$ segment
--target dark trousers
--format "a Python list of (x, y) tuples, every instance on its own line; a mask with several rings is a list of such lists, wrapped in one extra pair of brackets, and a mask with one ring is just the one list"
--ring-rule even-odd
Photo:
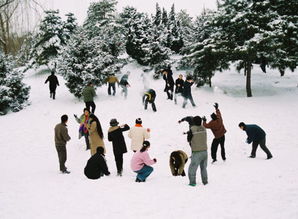
[(150, 102), (147, 100), (145, 100), (144, 107), (146, 111), (147, 109), (148, 103), (151, 103), (152, 109), (155, 113), (157, 110), (156, 111), (156, 106), (154, 102)]
[(62, 172), (66, 170), (67, 169), (65, 165), (66, 159), (67, 161), (67, 156), (66, 145), (56, 145), (56, 149), (58, 154), (60, 169), (61, 172), (62, 170)]
[(223, 160), (227, 159), (226, 158), (225, 153), (225, 149), (224, 145), (225, 141), (225, 135), (221, 136), (223, 137), (218, 138), (214, 138), (211, 146), (211, 156), (213, 160), (217, 160), (217, 154), (216, 156), (217, 152), (218, 146), (220, 143), (221, 149), (221, 155)]
[(116, 165), (117, 169), (117, 173), (122, 173), (123, 167), (123, 155), (122, 153), (120, 154), (114, 154)]
[(165, 90), (167, 94), (168, 98), (169, 99), (173, 100), (173, 89), (174, 91), (173, 87), (167, 87)]
[(86, 150), (90, 149), (89, 135), (88, 133), (85, 133), (84, 137), (85, 137), (86, 146)]
[(256, 155), (256, 153), (258, 145), (260, 145), (261, 149), (267, 154), (267, 158), (271, 158), (272, 156), (271, 152), (269, 150), (266, 146), (266, 138), (263, 139), (259, 141), (253, 141), (252, 147), (251, 156), (255, 157)]
[(55, 93), (56, 89), (56, 88), (54, 89), (50, 89), (50, 98), (56, 99), (55, 98), (56, 91)]
[(115, 95), (116, 91), (115, 83), (109, 83), (108, 86), (108, 94), (111, 95), (111, 89), (113, 89), (113, 95)]
[(92, 108), (91, 112), (94, 114), (96, 106), (94, 102), (95, 101), (88, 101), (90, 102), (85, 102), (86, 107), (90, 112), (90, 106)]

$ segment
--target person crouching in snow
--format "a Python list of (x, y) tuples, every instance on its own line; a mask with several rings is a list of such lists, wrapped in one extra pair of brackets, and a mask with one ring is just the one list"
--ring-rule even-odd
[(171, 153), (169, 162), (171, 171), (173, 176), (179, 176), (177, 175), (185, 176), (185, 174), (184, 167), (188, 159), (188, 158), (187, 154), (184, 151), (180, 150), (176, 150), (178, 151), (174, 151)]
[(208, 123), (206, 123), (206, 117), (203, 117), (203, 126), (206, 128), (210, 128), (214, 135), (214, 138), (211, 147), (211, 156), (213, 161), (211, 162), (213, 163), (217, 161), (217, 156), (216, 156), (219, 143), (221, 147), (221, 155), (223, 160), (225, 161), (226, 159), (224, 143), (225, 143), (225, 136), (226, 130), (224, 126), (223, 121), (220, 110), (218, 108), (218, 103), (215, 103), (214, 106), (217, 114), (213, 113), (211, 115), (212, 120)]
[(249, 144), (252, 143), (252, 149), (251, 153), (250, 158), (255, 158), (258, 145), (260, 145), (261, 149), (267, 154), (267, 159), (271, 159), (273, 157), (271, 153), (267, 147), (266, 146), (266, 134), (264, 130), (260, 127), (258, 125), (252, 124), (245, 124), (244, 122), (240, 122), (239, 124), (239, 128), (246, 132), (247, 136), (247, 140), (245, 141)]
[(153, 169), (151, 166), (152, 165), (156, 163), (157, 161), (155, 158), (153, 159), (150, 158), (148, 152), (149, 147), (150, 149), (150, 142), (148, 141), (144, 141), (141, 150), (135, 153), (134, 154), (131, 161), (131, 168), (137, 175), (135, 182), (145, 182), (147, 177), (152, 173)]
[(85, 168), (84, 169), (84, 173), (87, 178), (92, 179), (98, 179), (103, 176), (106, 175), (106, 176), (110, 175), (110, 173), (107, 166), (104, 154), (104, 148), (100, 147), (98, 147), (96, 153), (90, 158), (89, 159)]
[(113, 147), (113, 151), (115, 159), (117, 170), (117, 174), (118, 176), (122, 176), (123, 166), (123, 154), (127, 152), (127, 150), (125, 140), (123, 134), (123, 132), (129, 130), (130, 128), (127, 124), (119, 126), (117, 125), (119, 124), (117, 120), (115, 119), (111, 119), (110, 124), (111, 127), (109, 128), (108, 133), (108, 140), (111, 141), (112, 141)]
[(156, 93), (153, 89), (149, 89), (148, 91), (144, 93), (143, 98), (144, 109), (147, 110), (148, 103), (150, 103), (152, 107), (152, 109), (155, 113), (157, 111), (156, 108), (156, 106), (154, 102), (156, 97)]

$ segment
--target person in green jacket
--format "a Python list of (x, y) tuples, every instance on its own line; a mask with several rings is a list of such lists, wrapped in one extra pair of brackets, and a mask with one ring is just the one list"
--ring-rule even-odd
[(82, 94), (84, 99), (85, 104), (87, 109), (90, 111), (90, 107), (92, 108), (91, 112), (94, 114), (96, 106), (94, 102), (94, 98), (96, 95), (95, 90), (93, 86), (92, 81), (91, 83), (90, 81), (84, 89)]

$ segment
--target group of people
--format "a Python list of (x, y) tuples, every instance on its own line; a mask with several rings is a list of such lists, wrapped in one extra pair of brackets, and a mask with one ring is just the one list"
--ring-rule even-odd
[[(207, 148), (207, 134), (206, 129), (210, 129), (214, 136), (211, 146), (211, 153), (212, 163), (217, 162), (217, 152), (219, 144), (221, 148), (221, 157), (224, 162), (226, 160), (225, 145), (225, 135), (226, 131), (221, 113), (219, 109), (219, 105), (214, 103), (215, 112), (210, 115), (211, 119), (208, 123), (206, 117), (194, 116), (187, 116), (178, 121), (178, 123), (185, 121), (189, 123), (189, 131), (185, 133), (191, 149), (191, 162), (188, 169), (189, 186), (196, 186), (196, 172), (200, 165), (201, 179), (204, 185), (208, 184), (207, 163), (208, 157)], [(145, 182), (147, 177), (151, 174), (153, 170), (152, 165), (157, 162), (156, 158), (151, 159), (148, 152), (151, 143), (146, 139), (150, 139), (150, 129), (143, 128), (141, 118), (137, 118), (133, 127), (128, 126), (127, 124), (119, 125), (118, 119), (111, 119), (108, 131), (108, 140), (112, 142), (114, 155), (118, 176), (122, 176), (123, 172), (123, 154), (127, 152), (127, 149), (123, 132), (129, 131), (128, 136), (131, 140), (131, 149), (134, 153), (131, 160), (131, 168), (137, 175), (135, 182)], [(76, 120), (79, 124), (79, 138), (84, 137), (86, 145), (86, 150), (90, 150), (91, 156), (84, 170), (85, 175), (90, 179), (97, 179), (105, 175), (110, 174), (105, 157), (106, 151), (103, 139), (104, 137), (103, 131), (99, 120), (94, 113), (96, 108), (94, 98), (96, 94), (91, 81), (84, 89), (82, 94), (86, 106), (81, 116), (74, 115)], [(168, 99), (173, 100), (177, 104), (177, 97), (181, 95), (184, 99), (182, 107), (184, 108), (189, 100), (194, 107), (196, 106), (191, 95), (191, 87), (194, 82), (191, 76), (187, 76), (185, 82), (181, 73), (174, 83), (171, 69), (166, 69), (162, 71), (163, 77), (166, 83), (164, 91), (167, 93)], [(55, 144), (59, 160), (60, 171), (67, 174), (70, 173), (65, 164), (67, 158), (66, 143), (71, 139), (68, 133), (67, 128), (68, 116), (64, 114), (61, 118), (61, 123), (57, 124), (55, 128)], [(262, 128), (254, 124), (247, 124), (240, 122), (238, 127), (247, 133), (247, 144), (253, 143), (250, 158), (255, 158), (258, 144), (266, 154), (268, 159), (272, 159), (272, 154), (266, 146), (266, 133)], [(170, 163), (170, 167), (173, 175), (185, 175), (183, 168), (188, 158), (185, 152), (181, 151), (176, 151), (171, 154)], [(129, 85), (128, 80), (128, 74), (125, 74), (119, 82), (115, 75), (110, 75), (106, 82), (109, 84), (108, 91), (108, 95), (115, 95), (116, 91), (115, 83), (119, 83), (122, 88), (122, 92), (126, 99)], [(157, 111), (155, 103), (156, 93), (152, 88), (144, 92), (143, 99), (144, 107), (146, 110), (150, 102), (153, 112)], [(53, 71), (44, 83), (50, 82), (50, 97), (55, 99), (55, 90), (59, 82)], [(177, 163), (178, 158), (183, 161)], [(179, 167), (180, 163), (183, 167)], [(176, 86), (174, 92), (174, 85)]]
[[(126, 124), (120, 125), (117, 119), (110, 119), (110, 127), (108, 131), (108, 140), (112, 142), (113, 150), (118, 176), (122, 176), (123, 170), (123, 154), (127, 152), (127, 149), (123, 132), (130, 130), (129, 131), (128, 136), (131, 140), (131, 150), (135, 153), (131, 161), (131, 169), (137, 173), (136, 182), (144, 182), (153, 170), (154, 169), (149, 166), (156, 162), (156, 159), (150, 159), (148, 152), (147, 152), (150, 146), (150, 142), (145, 139), (150, 138), (150, 129), (142, 126), (142, 118), (137, 118), (133, 127), (131, 127)], [(88, 161), (84, 171), (86, 176), (91, 179), (97, 179), (104, 175), (110, 175), (105, 159), (106, 150), (103, 139), (104, 137), (102, 128), (100, 122), (96, 116), (90, 112), (89, 108), (84, 108), (83, 113), (80, 117), (74, 114), (75, 119), (79, 124), (79, 138), (85, 136), (86, 150), (90, 149), (91, 157)], [(65, 165), (66, 159), (67, 159), (66, 144), (71, 138), (68, 134), (67, 128), (68, 116), (64, 114), (61, 118), (61, 123), (57, 124), (55, 128), (55, 143), (59, 159), (60, 171), (67, 174), (70, 173)]]
[[(210, 129), (214, 136), (211, 146), (211, 153), (212, 163), (217, 162), (217, 151), (219, 144), (221, 148), (221, 157), (224, 162), (226, 160), (225, 145), (225, 135), (226, 131), (218, 103), (214, 103), (215, 112), (210, 115), (211, 119), (208, 123), (206, 117), (194, 116), (187, 116), (178, 121), (178, 123), (186, 121), (189, 125), (189, 131), (185, 133), (191, 149), (191, 162), (188, 169), (189, 186), (197, 186), (196, 174), (200, 165), (201, 178), (203, 185), (208, 184), (207, 163), (208, 159), (207, 134), (206, 129)], [(123, 170), (123, 154), (127, 152), (127, 149), (123, 132), (128, 131), (128, 136), (131, 140), (131, 149), (134, 153), (131, 159), (131, 169), (137, 174), (135, 182), (145, 182), (147, 178), (153, 171), (152, 165), (157, 162), (156, 158), (151, 159), (148, 152), (151, 143), (146, 139), (150, 139), (150, 129), (142, 127), (142, 118), (137, 118), (133, 127), (128, 126), (127, 124), (119, 125), (118, 119), (111, 119), (108, 131), (108, 140), (112, 142), (113, 150), (118, 176), (122, 176)], [(91, 113), (89, 109), (85, 108), (81, 116), (74, 115), (79, 125), (79, 138), (85, 136), (86, 150), (91, 150), (91, 156), (84, 170), (85, 175), (90, 179), (97, 179), (105, 175), (110, 174), (105, 157), (106, 151), (103, 139), (104, 136), (101, 125), (97, 117)], [(255, 158), (258, 144), (261, 148), (266, 154), (268, 160), (273, 157), (266, 145), (266, 133), (262, 128), (254, 124), (247, 124), (240, 122), (238, 127), (247, 133), (247, 144), (253, 143), (250, 158)], [(67, 174), (70, 173), (66, 168), (65, 163), (67, 158), (66, 147), (66, 142), (70, 140), (67, 129), (68, 116), (64, 114), (61, 118), (61, 123), (57, 124), (55, 128), (55, 143), (59, 160), (60, 171)], [(185, 152), (178, 151), (183, 159), (182, 168), (170, 166), (173, 175), (185, 175), (184, 170), (184, 166), (188, 158)], [(172, 156), (173, 152), (171, 155), (170, 161), (176, 157), (177, 164), (177, 154)]]
[[(183, 76), (181, 73), (174, 83), (172, 69), (168, 68), (161, 71), (163, 75), (163, 79), (165, 80), (165, 86), (164, 90), (167, 94), (168, 99), (173, 100), (173, 98), (176, 105), (177, 103), (177, 97), (181, 96), (184, 100), (182, 106), (184, 109), (187, 104), (189, 100), (193, 107), (197, 106), (194, 102), (191, 91), (191, 87), (194, 82), (191, 76), (187, 76), (185, 81), (183, 80)], [(126, 100), (128, 93), (128, 88), (130, 85), (128, 81), (128, 77), (131, 72), (128, 72), (122, 76), (120, 82), (114, 73), (110, 74), (105, 81), (108, 85), (108, 95), (112, 95), (115, 96), (116, 92), (116, 84), (122, 88), (121, 94), (123, 95)], [(82, 95), (87, 108), (93, 113), (95, 112), (96, 105), (94, 101), (96, 94), (93, 83), (89, 82), (83, 90)], [(149, 89), (145, 90), (142, 97), (143, 101), (144, 109), (147, 111), (148, 103), (150, 103), (154, 112), (157, 111), (155, 103), (156, 93), (155, 89)], [(55, 99), (56, 91), (57, 86), (59, 86), (59, 82), (54, 70), (52, 70), (50, 76), (46, 79), (45, 83), (49, 82), (50, 98)], [(173, 89), (175, 85), (175, 90)]]
[[(174, 83), (173, 74), (171, 69), (167, 68), (162, 71), (163, 77), (165, 81), (165, 86), (164, 90), (167, 94), (167, 96), (169, 100), (173, 100), (174, 97), (174, 101), (176, 105), (177, 103), (177, 98), (178, 96), (182, 96), (184, 100), (183, 103), (182, 107), (185, 108), (189, 100), (193, 107), (197, 106), (194, 102), (191, 91), (191, 87), (194, 83), (193, 78), (189, 75), (187, 76), (185, 81), (183, 80), (183, 76), (181, 73), (178, 77)], [(175, 89), (174, 91), (174, 86), (175, 84)]]

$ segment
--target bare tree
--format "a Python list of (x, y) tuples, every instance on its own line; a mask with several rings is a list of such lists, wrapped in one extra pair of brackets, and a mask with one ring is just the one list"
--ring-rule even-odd
[(35, 0), (0, 0), (0, 49), (2, 49), (5, 54), (15, 54), (19, 49), (22, 43), (23, 37), (21, 37), (34, 28), (33, 24), (37, 24), (36, 20), (40, 18), (40, 13), (43, 9), (41, 5)]

